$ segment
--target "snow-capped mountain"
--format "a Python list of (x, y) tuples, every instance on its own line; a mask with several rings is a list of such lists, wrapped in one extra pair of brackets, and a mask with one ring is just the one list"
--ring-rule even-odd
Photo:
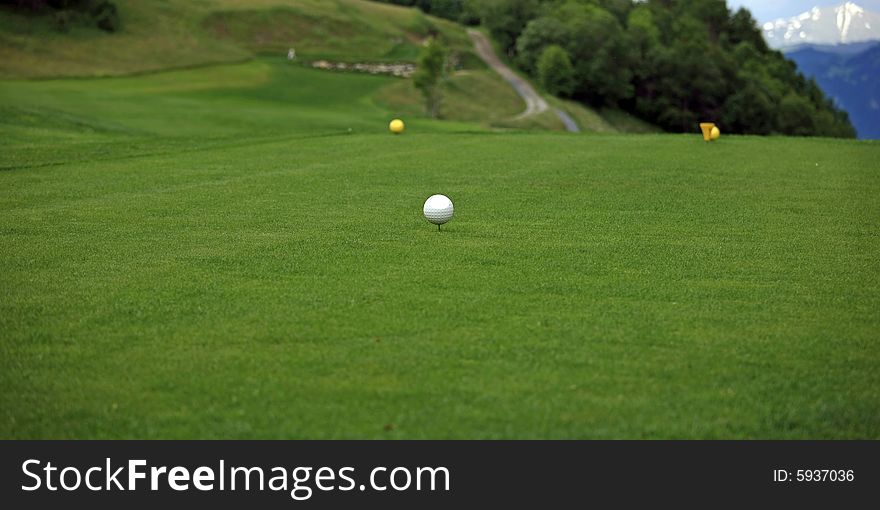
[(764, 23), (762, 29), (766, 40), (771, 47), (782, 49), (807, 44), (845, 44), (864, 41), (880, 40), (880, 13), (867, 11), (853, 2), (848, 2), (834, 7), (815, 7), (796, 16), (786, 19), (782, 18)]

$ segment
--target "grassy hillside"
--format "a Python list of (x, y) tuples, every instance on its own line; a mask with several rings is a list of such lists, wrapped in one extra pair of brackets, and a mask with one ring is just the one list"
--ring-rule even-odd
[[(0, 386), (0, 437), (287, 437), (782, 437), (880, 437), (879, 317), (880, 177), (875, 170), (880, 144), (850, 141), (731, 137), (707, 145), (696, 135), (576, 136), (484, 132), (475, 124), (410, 119), (404, 136), (386, 134), (389, 111), (376, 99), (394, 78), (315, 71), (269, 57), (247, 63), (123, 78), (0, 82)], [(420, 217), (423, 199), (439, 191), (455, 200), (456, 217), (440, 234)]]
[[(443, 85), (443, 99), (440, 109), (440, 116), (445, 119), (453, 119), (476, 122), (492, 123), (515, 116), (523, 111), (525, 104), (515, 91), (496, 74), (489, 70), (469, 70), (453, 74)], [(422, 96), (409, 80), (400, 80), (382, 89), (376, 96), (378, 103), (404, 117), (420, 116), (424, 114), (424, 108)]]
[(461, 27), (449, 21), (423, 15), (421, 11), (365, 1), (298, 1), (291, 2), (273, 2), (276, 6), (237, 2), (241, 8), (230, 8), (213, 12), (201, 24), (214, 36), (236, 42), (256, 52), (286, 53), (288, 48), (295, 46), (299, 54), (312, 58), (325, 58), (346, 61), (368, 60), (373, 61), (395, 60), (415, 61), (424, 38), (435, 32), (440, 34), (452, 50), (467, 55), (464, 61), (473, 63), (471, 45)]
[[(564, 126), (552, 112), (526, 120), (512, 120), (524, 107), (524, 103), (497, 74), (485, 70), (463, 28), (451, 22), (427, 16), (417, 10), (361, 0), (223, 0), (201, 3), (178, 0), (142, 2), (119, 0), (123, 29), (112, 35), (84, 25), (72, 25), (71, 31), (59, 32), (51, 15), (28, 15), (0, 9), (0, 79), (113, 76), (250, 61), (260, 55), (279, 57), (295, 47), (301, 65), (320, 59), (349, 62), (415, 61), (424, 38), (433, 33), (440, 34), (464, 70), (453, 74), (444, 85), (445, 99), (441, 114), (444, 119), (480, 123), (485, 126), (564, 131)], [(599, 113), (573, 102), (557, 102), (588, 132), (651, 132), (657, 129), (638, 121), (615, 123), (623, 114), (613, 111)], [(424, 116), (421, 97), (408, 80), (398, 80), (375, 92), (375, 101), (395, 115)], [(255, 86), (254, 67), (226, 67), (192, 76), (203, 87), (215, 78), (231, 84)], [(338, 82), (357, 86), (357, 80), (342, 80)], [(170, 79), (191, 79), (185, 75), (173, 75)], [(261, 71), (266, 79), (269, 73), (265, 68)], [(63, 116), (71, 113), (58, 111)]]
[[(107, 116), (126, 118), (153, 107), (160, 93), (180, 102), (180, 96), (213, 88), (259, 88), (277, 101), (300, 95), (302, 84), (312, 95), (295, 100), (296, 108), (312, 109), (320, 125), (334, 116), (322, 108), (349, 103), (337, 88), (351, 88), (364, 103), (371, 92), (389, 116), (424, 117), (422, 98), (409, 81), (346, 76), (322, 76), (293, 69), (279, 58), (292, 46), (297, 50), (299, 66), (318, 59), (352, 62), (414, 61), (424, 38), (437, 31), (466, 70), (452, 75), (445, 86), (447, 90), (443, 115), (444, 119), (488, 123), (518, 114), (525, 104), (498, 76), (484, 69), (463, 29), (448, 21), (429, 17), (416, 10), (357, 0), (322, 1), (310, 0), (271, 0), (252, 2), (226, 0), (212, 3), (174, 2), (120, 2), (123, 31), (111, 34), (77, 25), (71, 32), (61, 33), (54, 28), (51, 16), (31, 16), (0, 10), (0, 52), (0, 77), (17, 79), (68, 76), (110, 76), (238, 61), (250, 61), (257, 55), (275, 55), (256, 64), (218, 67), (210, 70), (162, 74), (140, 81), (113, 81), (91, 84), (89, 97), (70, 102), (64, 91), (80, 90), (77, 84), (43, 86), (20, 83), (7, 89), (9, 102), (6, 112), (5, 124), (89, 123), (80, 117), (94, 109), (104, 125), (87, 128), (108, 131)], [(203, 135), (229, 124), (212, 121), (192, 128)], [(348, 120), (334, 129), (354, 127)], [(72, 104), (77, 111), (52, 106)], [(313, 124), (295, 127), (302, 131)], [(325, 86), (331, 89), (321, 98)]]
[(70, 32), (62, 33), (55, 28), (52, 17), (19, 14), (0, 8), (0, 78), (119, 75), (172, 68), (241, 61), (260, 53), (284, 54), (293, 46), (304, 59), (328, 58), (349, 61), (414, 60), (421, 40), (433, 31), (441, 34), (466, 63), (475, 63), (465, 32), (459, 26), (448, 21), (426, 16), (416, 10), (358, 0), (217, 0), (210, 2), (193, 2), (185, 0), (150, 1), (116, 0), (124, 28), (114, 35), (83, 26), (74, 26)]

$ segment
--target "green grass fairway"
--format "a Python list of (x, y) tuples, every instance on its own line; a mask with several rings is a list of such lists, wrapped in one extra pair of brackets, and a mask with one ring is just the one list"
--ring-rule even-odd
[[(880, 143), (815, 139), (728, 137), (708, 145), (697, 135), (574, 135), (484, 131), (476, 125), (411, 120), (403, 137), (385, 133), (391, 113), (372, 99), (392, 78), (324, 73), (258, 59), (254, 63), (127, 78), (0, 83), (0, 438), (880, 438)], [(432, 193), (446, 193), (455, 201), (456, 217), (441, 234), (421, 217), (422, 202)]]

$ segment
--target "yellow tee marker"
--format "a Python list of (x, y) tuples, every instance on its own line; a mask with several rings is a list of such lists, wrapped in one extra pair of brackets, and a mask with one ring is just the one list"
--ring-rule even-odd
[(712, 134), (711, 136), (712, 129), (716, 129), (714, 123), (699, 123), (700, 126), (704, 140), (704, 141), (708, 142), (712, 140)]

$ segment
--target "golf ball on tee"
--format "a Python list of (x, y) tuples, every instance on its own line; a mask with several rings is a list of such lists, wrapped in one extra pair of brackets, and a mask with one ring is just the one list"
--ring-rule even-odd
[(436, 194), (429, 197), (424, 204), (423, 211), (425, 218), (431, 223), (438, 225), (446, 223), (452, 218), (454, 210), (452, 201), (447, 196), (440, 194)]

